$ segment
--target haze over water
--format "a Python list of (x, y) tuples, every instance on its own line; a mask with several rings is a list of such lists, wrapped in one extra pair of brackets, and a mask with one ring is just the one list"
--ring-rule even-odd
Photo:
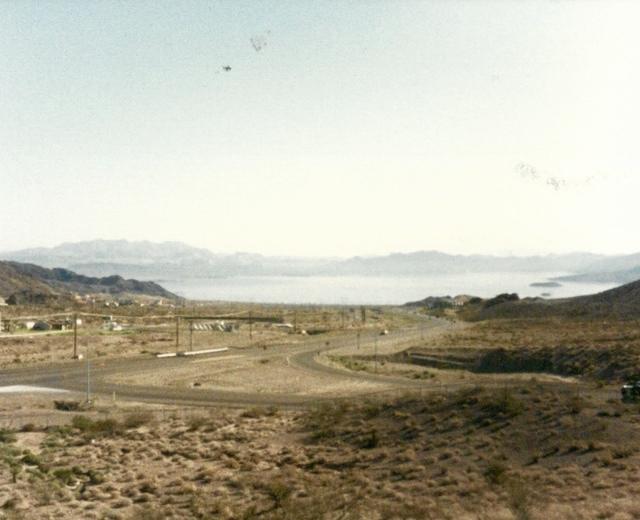
[(348, 276), (316, 276), (296, 277), (278, 276), (260, 277), (256, 276), (246, 277), (174, 279), (161, 280), (161, 284), (170, 291), (189, 299), (298, 304), (344, 304), (351, 305), (374, 304), (378, 305), (391, 304), (397, 305), (431, 296), (466, 294), (488, 298), (504, 292), (515, 292), (522, 296), (539, 296), (543, 293), (550, 293), (553, 298), (568, 297), (599, 292), (612, 288), (616, 284), (580, 283), (562, 282), (562, 286), (557, 288), (529, 287), (532, 282), (542, 282), (565, 273), (469, 273), (410, 277)]

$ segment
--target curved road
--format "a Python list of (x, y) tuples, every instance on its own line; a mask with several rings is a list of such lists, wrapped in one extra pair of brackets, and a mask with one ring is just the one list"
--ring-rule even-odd
[[(109, 375), (134, 375), (141, 372), (157, 370), (166, 370), (196, 361), (195, 356), (157, 359), (148, 357), (91, 360), (89, 374), (92, 394), (110, 396), (115, 392), (120, 399), (153, 403), (207, 406), (261, 406), (298, 407), (323, 400), (335, 400), (335, 398), (275, 393), (263, 393), (123, 384), (109, 382)], [(318, 362), (317, 358), (319, 353), (351, 346), (357, 341), (353, 332), (317, 338), (310, 338), (299, 345), (275, 346), (265, 350), (255, 347), (238, 348), (236, 354), (249, 358), (257, 359), (274, 358), (287, 359), (292, 366), (300, 370), (329, 374), (336, 380), (342, 379), (392, 384), (395, 389), (439, 388), (439, 385), (428, 385), (423, 382), (406, 379), (338, 369)], [(85, 361), (70, 361), (43, 366), (13, 368), (0, 371), (0, 385), (30, 385), (43, 386), (85, 393), (87, 385), (87, 369)], [(374, 332), (361, 333), (360, 342), (363, 350), (377, 342), (380, 349), (401, 342), (419, 339), (424, 330), (445, 327), (448, 322), (432, 319), (417, 327), (400, 329), (385, 336), (379, 336)], [(221, 354), (214, 354), (208, 357), (215, 357)]]

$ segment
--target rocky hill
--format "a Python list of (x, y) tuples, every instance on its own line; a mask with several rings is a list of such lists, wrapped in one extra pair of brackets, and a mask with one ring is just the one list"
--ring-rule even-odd
[(154, 282), (143, 282), (136, 280), (127, 280), (117, 275), (100, 278), (84, 276), (69, 270), (60, 268), (51, 269), (32, 264), (0, 261), (0, 296), (17, 301), (25, 301), (29, 303), (43, 303), (54, 298), (69, 296), (73, 293), (90, 294), (99, 293), (117, 295), (140, 295), (172, 299), (179, 298)]
[(0, 297), (8, 298), (12, 294), (23, 291), (29, 291), (34, 293), (51, 294), (55, 292), (53, 288), (35, 277), (24, 274), (19, 271), (12, 266), (13, 263), (0, 261)]
[(505, 300), (496, 303), (495, 299), (487, 300), (467, 306), (463, 312), (464, 316), (472, 320), (537, 317), (572, 317), (599, 318), (636, 319), (640, 318), (640, 279), (625, 285), (596, 294), (563, 299), (555, 299), (545, 300), (537, 298), (527, 298), (520, 300)]

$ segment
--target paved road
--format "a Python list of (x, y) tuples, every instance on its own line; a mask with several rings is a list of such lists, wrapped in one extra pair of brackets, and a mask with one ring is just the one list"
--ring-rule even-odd
[[(121, 359), (98, 359), (90, 361), (89, 376), (91, 393), (110, 397), (115, 391), (118, 399), (157, 403), (211, 406), (260, 406), (299, 407), (328, 398), (324, 397), (282, 394), (271, 394), (233, 391), (120, 384), (109, 382), (109, 375), (129, 375), (152, 370), (163, 371), (194, 362), (203, 356), (156, 359), (148, 357), (141, 357)], [(267, 350), (255, 347), (238, 348), (235, 354), (254, 359), (273, 358), (287, 359), (291, 366), (303, 371), (319, 372), (331, 375), (333, 380), (351, 380), (387, 383), (398, 389), (425, 388), (428, 383), (406, 379), (338, 369), (318, 362), (318, 353), (353, 346), (356, 341), (355, 332), (309, 338), (299, 345), (286, 345), (271, 347)], [(70, 361), (44, 366), (15, 368), (0, 371), (0, 385), (36, 385), (85, 392), (87, 387), (87, 363), (82, 361)], [(419, 339), (424, 330), (445, 327), (447, 322), (429, 319), (424, 325), (393, 331), (384, 337), (372, 332), (362, 333), (360, 339), (363, 352), (371, 352), (374, 344), (382, 350), (394, 344)], [(208, 357), (215, 357), (221, 354), (214, 354)]]

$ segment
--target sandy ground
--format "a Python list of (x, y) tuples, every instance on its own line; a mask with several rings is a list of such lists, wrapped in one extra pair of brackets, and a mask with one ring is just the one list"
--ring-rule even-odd
[(39, 519), (67, 518), (90, 519), (198, 518), (337, 519), (451, 519), (558, 520), (568, 518), (632, 520), (640, 515), (636, 494), (640, 476), (637, 411), (617, 404), (594, 405), (585, 399), (578, 408), (573, 394), (538, 386), (517, 389), (503, 396), (490, 390), (386, 400), (313, 408), (306, 412), (285, 412), (267, 408), (242, 411), (181, 409), (102, 403), (77, 421), (78, 413), (55, 412), (50, 397), (24, 395), (21, 403), (1, 397), (2, 414), (40, 414), (42, 420), (24, 424), (9, 438), (4, 433), (0, 445), (0, 516), (4, 518)]
[(360, 393), (370, 391), (379, 391), (387, 389), (389, 385), (342, 379), (338, 379), (328, 374), (306, 371), (293, 366), (286, 359), (258, 359), (232, 355), (223, 357), (204, 360), (200, 363), (191, 364), (183, 368), (177, 368), (167, 372), (151, 371), (140, 373), (133, 376), (114, 376), (107, 379), (111, 382), (125, 384), (140, 384), (160, 386), (193, 387), (262, 393), (282, 393), (306, 395), (333, 395), (338, 396), (350, 393)]

